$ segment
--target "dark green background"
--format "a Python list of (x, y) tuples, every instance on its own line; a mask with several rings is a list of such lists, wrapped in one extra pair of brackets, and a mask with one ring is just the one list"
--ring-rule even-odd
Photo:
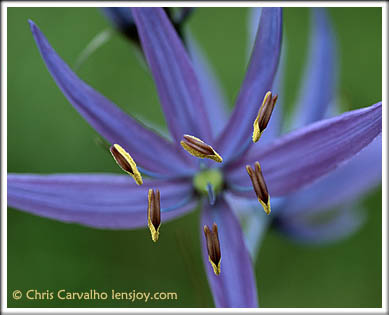
[[(162, 226), (160, 242), (153, 244), (147, 229), (132, 231), (106, 231), (53, 221), (10, 209), (8, 213), (8, 307), (212, 307), (213, 303), (200, 255), (198, 211)], [(121, 172), (110, 156), (95, 144), (96, 133), (69, 104), (48, 73), (35, 45), (27, 23), (28, 17), (35, 21), (61, 56), (72, 66), (80, 53), (93, 36), (109, 26), (97, 8), (8, 8), (8, 172), (50, 173), (73, 172)], [(319, 247), (306, 247), (293, 244), (272, 230), (266, 235), (255, 267), (261, 307), (381, 307), (381, 189), (377, 189), (360, 201), (368, 208), (368, 223), (351, 238), (329, 246)], [(340, 82), (339, 91), (344, 110), (371, 105), (381, 99), (381, 8), (332, 8), (330, 12), (338, 37), (340, 60)], [(139, 65), (133, 48), (117, 33), (112, 40), (89, 58), (77, 73), (90, 84), (128, 112), (143, 116), (156, 123), (164, 124), (152, 77)], [(223, 9), (207, 8), (197, 10), (190, 21), (190, 27), (203, 45), (222, 80), (231, 106), (241, 84), (245, 70), (247, 9), (235, 8)], [(16, 289), (56, 290), (62, 287), (70, 291), (97, 290), (177, 291), (179, 299), (175, 301), (129, 303), (125, 301), (46, 301), (12, 300), (11, 293)], [(304, 8), (286, 8), (284, 12), (284, 26), (288, 49), (287, 64), (286, 105), (291, 108), (296, 98), (300, 79), (306, 59), (309, 27), (309, 10)]]

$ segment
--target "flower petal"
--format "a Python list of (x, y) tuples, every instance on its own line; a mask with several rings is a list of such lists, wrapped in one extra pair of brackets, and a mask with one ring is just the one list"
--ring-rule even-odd
[[(244, 242), (242, 230), (237, 219), (224, 199), (219, 199), (214, 206), (210, 206), (208, 202), (204, 202), (204, 207), (201, 220), (201, 231), (203, 258), (209, 283), (212, 291), (216, 307), (258, 307), (257, 296), (256, 282), (251, 259)], [(219, 276), (215, 275), (209, 262), (205, 239), (202, 232), (204, 225), (212, 226), (214, 222), (217, 224), (221, 249), (221, 272)]]
[(264, 144), (273, 140), (280, 135), (283, 125), (283, 114), (284, 92), (284, 77), (285, 71), (286, 51), (286, 47), (283, 43), (280, 59), (280, 63), (278, 67), (276, 75), (271, 90), (274, 96), (276, 94), (278, 95), (277, 102), (275, 106), (268, 125), (262, 135), (259, 143), (255, 144), (251, 144), (250, 149), (254, 148), (258, 148), (260, 144)]
[(15, 174), (9, 174), (7, 179), (8, 205), (37, 215), (54, 219), (64, 222), (75, 223), (100, 228), (120, 229), (147, 226), (148, 188), (158, 188), (161, 192), (161, 207), (169, 211), (163, 212), (161, 219), (165, 221), (177, 217), (192, 209), (194, 205), (189, 199), (192, 195), (191, 181), (185, 180), (166, 181), (160, 180), (145, 180), (143, 186), (137, 186), (128, 176), (122, 175), (94, 174), (57, 174), (53, 175)]
[[(285, 36), (283, 36), (281, 49), (280, 56), (280, 60), (278, 68), (274, 80), (273, 85), (271, 89), (272, 93), (278, 95), (277, 102), (272, 114), (271, 119), (267, 127), (266, 126), (266, 131), (262, 134), (259, 142), (254, 144), (250, 144), (249, 150), (254, 151), (260, 152), (265, 144), (273, 140), (280, 135), (283, 125), (283, 115), (284, 83), (284, 79), (286, 55), (286, 49)], [(251, 8), (249, 18), (248, 28), (249, 42), (249, 51), (251, 52), (253, 46), (255, 42), (255, 37), (260, 19), (262, 9), (257, 7), (258, 8)]]
[(328, 222), (320, 223), (313, 223), (314, 218), (306, 216), (290, 217), (286, 217), (278, 219), (276, 225), (279, 230), (290, 239), (296, 242), (311, 245), (325, 244), (343, 239), (349, 236), (358, 230), (365, 221), (365, 212), (355, 206), (348, 205), (340, 209), (338, 214)]
[[(245, 243), (248, 250), (253, 261), (255, 261), (258, 256), (259, 249), (263, 239), (267, 232), (271, 222), (271, 216), (268, 216), (263, 210), (262, 206), (259, 204), (257, 199), (250, 199), (239, 197), (229, 193), (225, 193), (225, 198), (228, 203), (238, 218), (244, 234)], [(274, 209), (274, 200), (272, 200), (272, 206)]]
[(288, 196), (280, 215), (296, 215), (309, 212), (309, 213), (320, 212), (328, 208), (340, 206), (345, 203), (348, 203), (360, 198), (363, 194), (379, 184), (381, 182), (382, 174), (381, 163), (382, 165), (382, 137), (378, 136), (375, 140), (347, 163), (311, 185)]
[(254, 7), (249, 9), (247, 24), (248, 42), (247, 49), (248, 61), (250, 58), (250, 56), (254, 46), (259, 24), (262, 11), (262, 7)]
[[(381, 119), (382, 115), (382, 103), (380, 102), (372, 106), (348, 112), (333, 118), (320, 121), (290, 133), (263, 147), (262, 151), (256, 154), (250, 152), (241, 159), (234, 162), (226, 167), (227, 174), (226, 178), (232, 189), (237, 186), (250, 187), (250, 180), (245, 171), (245, 165), (251, 165), (256, 161), (260, 162), (267, 185), (270, 196), (278, 196), (290, 193), (308, 184), (335, 169), (359, 152), (381, 133), (382, 127)], [(253, 197), (253, 193), (248, 191), (247, 195)]]
[(205, 108), (209, 117), (211, 118), (211, 127), (213, 135), (217, 135), (223, 128), (227, 120), (227, 100), (216, 74), (201, 48), (197, 43), (192, 34), (188, 31), (186, 34), (186, 41), (193, 65), (197, 75), (204, 99), (205, 104)]
[(93, 126), (95, 130), (105, 138), (112, 144), (117, 143), (122, 146), (133, 155), (134, 159), (144, 168), (158, 174), (170, 175), (179, 173), (186, 174), (190, 172), (191, 162), (171, 144), (164, 139), (153, 132), (145, 128), (104, 97), (81, 80), (76, 75), (60, 57), (55, 52), (45, 37), (34, 23), (30, 21), (30, 27), (37, 45), (49, 71), (60, 88), (69, 101), (84, 118)]
[(132, 12), (135, 19), (144, 52), (154, 78), (168, 127), (174, 139), (178, 142), (181, 140), (183, 134), (190, 134), (200, 138), (209, 143), (211, 139), (211, 130), (200, 88), (198, 81), (190, 60), (181, 41), (162, 8), (132, 8)]
[(257, 114), (259, 106), (263, 99), (267, 91), (271, 89), (273, 81), (277, 68), (279, 59), (282, 33), (282, 8), (263, 8), (254, 48), (252, 54), (245, 78), (238, 96), (234, 110), (229, 121), (217, 140), (215, 147), (221, 154), (226, 161), (230, 160), (242, 151), (242, 146), (248, 145), (252, 131), (252, 124)]
[(336, 45), (333, 31), (325, 8), (313, 8), (312, 22), (313, 26), (313, 30), (310, 37), (310, 45), (309, 60), (305, 72), (305, 78), (300, 93), (299, 101), (297, 102), (298, 106), (294, 119), (293, 127), (297, 128), (324, 118), (329, 106), (335, 95), (336, 80), (337, 76), (336, 53)]

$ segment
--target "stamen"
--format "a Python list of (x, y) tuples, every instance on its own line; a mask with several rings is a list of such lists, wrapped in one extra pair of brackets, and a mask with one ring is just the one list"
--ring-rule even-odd
[(218, 232), (216, 223), (213, 223), (212, 230), (212, 232), (207, 225), (204, 225), (204, 233), (205, 235), (208, 254), (209, 261), (211, 264), (215, 275), (219, 275), (220, 273), (221, 253), (220, 248), (220, 244), (218, 236)]
[(267, 187), (261, 170), (259, 162), (255, 162), (255, 171), (252, 169), (250, 165), (246, 165), (246, 169), (250, 177), (253, 187), (259, 201), (263, 207), (265, 212), (269, 215), (271, 211), (270, 204), (270, 197), (268, 193)]
[(196, 157), (203, 158), (208, 158), (220, 163), (223, 161), (221, 156), (209, 145), (205, 143), (201, 140), (193, 136), (188, 135), (184, 135), (183, 138), (180, 143), (183, 148), (192, 155)]
[(258, 112), (258, 114), (254, 122), (253, 127), (254, 128), (253, 133), (252, 139), (254, 143), (258, 141), (269, 122), (275, 105), (278, 97), (277, 95), (272, 96), (272, 95), (271, 91), (268, 91), (265, 96), (261, 106)]
[(149, 189), (148, 196), (148, 226), (150, 230), (153, 242), (157, 241), (159, 237), (159, 232), (161, 221), (160, 195), (160, 193), (158, 189), (154, 190), (153, 189)]
[(132, 176), (138, 185), (142, 185), (143, 183), (142, 177), (139, 171), (135, 162), (130, 155), (130, 154), (125, 151), (120, 145), (116, 144), (115, 144), (110, 147), (110, 151), (117, 164), (127, 173)]

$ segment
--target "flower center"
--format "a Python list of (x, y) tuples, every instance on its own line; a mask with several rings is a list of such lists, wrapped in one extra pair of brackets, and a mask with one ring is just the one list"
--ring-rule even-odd
[(223, 185), (223, 176), (222, 172), (218, 169), (207, 169), (205, 170), (200, 172), (195, 175), (193, 179), (193, 185), (196, 191), (201, 194), (208, 195), (209, 190), (208, 189), (209, 184), (213, 187), (215, 194), (219, 193), (222, 189)]

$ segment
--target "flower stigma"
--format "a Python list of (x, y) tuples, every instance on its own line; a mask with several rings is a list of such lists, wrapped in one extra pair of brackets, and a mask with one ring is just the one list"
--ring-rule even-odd
[(223, 185), (223, 176), (222, 172), (218, 169), (206, 169), (196, 174), (193, 178), (193, 185), (195, 189), (199, 194), (208, 196), (210, 195), (210, 190), (213, 192), (211, 192), (214, 196), (209, 199), (215, 199), (217, 194), (222, 191)]

